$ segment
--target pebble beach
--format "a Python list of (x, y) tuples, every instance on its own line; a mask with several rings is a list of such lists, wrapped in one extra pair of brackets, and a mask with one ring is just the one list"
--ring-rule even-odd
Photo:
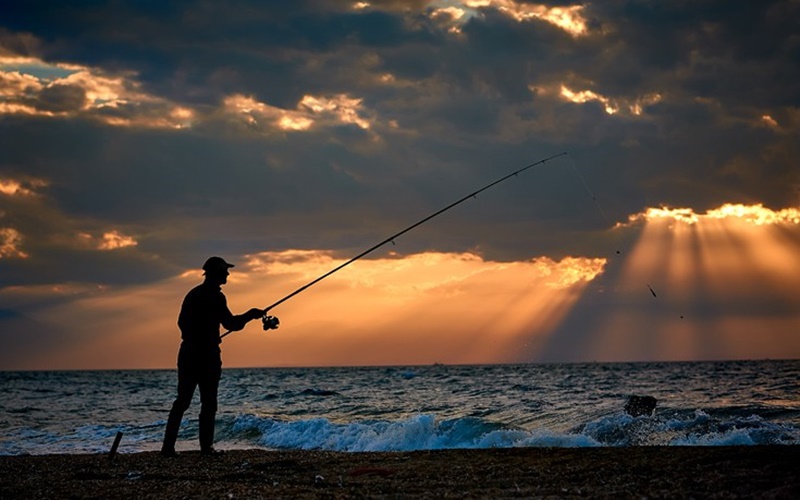
[(800, 498), (800, 446), (652, 447), (594, 448), (530, 448), (349, 453), (325, 451), (228, 450), (222, 457), (206, 457), (190, 450), (170, 459), (153, 452), (118, 454), (112, 458), (107, 454), (0, 456), (0, 499), (102, 498), (115, 499), (140, 498), (462, 498), (557, 498), (572, 497), (613, 498)]

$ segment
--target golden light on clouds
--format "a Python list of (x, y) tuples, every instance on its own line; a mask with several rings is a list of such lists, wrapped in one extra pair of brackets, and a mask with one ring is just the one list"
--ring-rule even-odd
[(700, 219), (693, 209), (687, 208), (675, 208), (661, 207), (655, 208), (651, 207), (644, 212), (629, 216), (629, 222), (632, 222), (642, 220), (671, 219), (678, 222), (683, 222), (689, 224), (694, 224)]
[(5, 58), (0, 58), (0, 97), (4, 98), (0, 105), (0, 114), (21, 114), (54, 118), (75, 117), (79, 116), (93, 119), (113, 126), (155, 128), (184, 128), (190, 126), (195, 116), (195, 111), (142, 91), (135, 73), (127, 72), (111, 75), (95, 68), (71, 64), (45, 62), (34, 58)]
[[(613, 231), (637, 231), (638, 237), (632, 249), (617, 256), (611, 273), (605, 259), (579, 257), (545, 258), (506, 262), (488, 260), (476, 254), (429, 252), (407, 255), (388, 253), (379, 258), (359, 260), (269, 312), (281, 318), (281, 329), (264, 333), (256, 322), (224, 339), (224, 366), (398, 365), (440, 363), (485, 363), (531, 361), (559, 341), (581, 361), (733, 359), (800, 356), (800, 344), (792, 332), (800, 331), (800, 312), (796, 299), (800, 275), (797, 209), (771, 210), (759, 205), (727, 204), (701, 214), (691, 209), (652, 208), (635, 215)], [(90, 289), (76, 294), (72, 302), (40, 310), (34, 319), (60, 325), (80, 325), (80, 338), (59, 352), (42, 352), (37, 366), (53, 368), (132, 368), (173, 366), (180, 337), (175, 322), (183, 295), (202, 280), (202, 270), (192, 269), (159, 283), (126, 289)], [(258, 253), (238, 260), (224, 291), (233, 312), (268, 306), (346, 261), (330, 251), (288, 250)], [(127, 236), (109, 231), (89, 240), (96, 249), (103, 242), (121, 247)], [(4, 232), (0, 231), (0, 248), (20, 249), (17, 241), (3, 248)], [(142, 327), (141, 311), (147, 311), (147, 325)], [(560, 340), (565, 328), (575, 336)], [(602, 307), (585, 309), (597, 299)], [(572, 318), (585, 318), (575, 325)]]
[(329, 97), (305, 95), (299, 103), (299, 108), (305, 108), (316, 114), (322, 115), (326, 114), (334, 116), (337, 120), (343, 123), (355, 124), (364, 129), (370, 129), (370, 122), (361, 117), (362, 107), (362, 99), (352, 98), (344, 94), (340, 94)]
[[(11, 258), (30, 258), (34, 261), (40, 258), (47, 260), (47, 253), (54, 251), (109, 251), (138, 246), (138, 240), (118, 229), (108, 227), (103, 223), (99, 224), (90, 220), (71, 220), (52, 208), (54, 204), (48, 193), (42, 189), (51, 184), (49, 180), (28, 176), (0, 177), (0, 201), (6, 198), (9, 204), (7, 210), (0, 208), (0, 257)], [(20, 226), (17, 219), (23, 211), (29, 219), (28, 226)], [(30, 228), (37, 225), (48, 228), (46, 232), (34, 230)]]
[(371, 128), (372, 122), (362, 104), (362, 99), (351, 97), (345, 94), (341, 94), (329, 96), (319, 96), (305, 95), (298, 103), (295, 110), (280, 108), (258, 101), (251, 97), (237, 94), (227, 97), (224, 101), (224, 107), (228, 112), (241, 117), (252, 127), (267, 129), (273, 128), (281, 130), (299, 132), (308, 130), (316, 126), (335, 126), (345, 124), (352, 124), (366, 130)]
[[(590, 90), (573, 91), (566, 86), (562, 84), (559, 90), (560, 97), (570, 102), (581, 104), (594, 101), (602, 104), (606, 113), (610, 115), (614, 115), (622, 111), (627, 115), (632, 116), (641, 116), (644, 111), (644, 107), (650, 105), (660, 102), (662, 98), (661, 94), (656, 93), (644, 95), (633, 99), (617, 98), (613, 99), (594, 92)], [(537, 92), (543, 90), (537, 87), (530, 90)]]
[(21, 249), (22, 237), (20, 233), (16, 229), (9, 227), (0, 227), (0, 258), (27, 258), (29, 255)]
[(278, 127), (284, 130), (300, 131), (309, 129), (314, 123), (311, 119), (301, 116), (293, 116), (289, 114), (284, 114), (278, 121)]
[(169, 111), (170, 123), (172, 123), (175, 128), (183, 128), (190, 127), (196, 119), (196, 114), (194, 110), (181, 106), (175, 106)]
[(103, 234), (100, 244), (98, 245), (98, 249), (103, 250), (113, 250), (138, 245), (137, 241), (132, 238), (132, 237), (124, 235), (115, 230)]
[(761, 118), (762, 123), (772, 128), (779, 128), (779, 125), (777, 121), (769, 115), (763, 115)]
[[(0, 178), (0, 196), (5, 196), (11, 198), (38, 198), (37, 189), (47, 186), (47, 182), (43, 180), (35, 178), (28, 178), (18, 179), (7, 177), (5, 178)], [(22, 249), (23, 240), (23, 236), (17, 228), (8, 226), (0, 226), (0, 259), (5, 258), (12, 258), (27, 259), (30, 255)], [(0, 209), (0, 221), (7, 215), (4, 211)]]
[(36, 196), (36, 189), (44, 187), (48, 185), (46, 181), (39, 179), (28, 179), (22, 180), (7, 178), (0, 178), (0, 194), (11, 196)]
[(445, 7), (434, 9), (431, 15), (435, 17), (440, 16), (445, 16), (448, 20), (453, 21), (457, 21), (463, 18), (467, 13), (464, 9), (453, 6)]
[[(559, 322), (578, 298), (583, 287), (601, 271), (605, 263), (603, 259), (567, 258), (557, 262), (543, 257), (526, 262), (492, 262), (470, 253), (445, 253), (428, 252), (405, 256), (390, 255), (386, 258), (361, 260), (271, 311), (280, 317), (284, 325), (274, 337), (243, 336), (225, 348), (245, 365), (258, 363), (253, 354), (263, 352), (256, 344), (274, 342), (280, 353), (271, 363), (286, 365), (298, 364), (331, 365), (503, 362), (515, 361), (528, 343), (541, 341)], [(271, 295), (276, 300), (344, 262), (327, 252), (304, 251), (266, 252), (252, 256), (247, 263), (248, 272), (234, 282), (242, 292), (236, 300), (240, 303), (264, 303), (264, 297)]]
[(69, 75), (47, 85), (51, 87), (55, 85), (71, 85), (83, 89), (86, 98), (84, 108), (97, 107), (117, 107), (133, 100), (139, 100), (148, 98), (134, 89), (139, 85), (122, 77), (110, 77), (94, 74), (86, 68)]
[(88, 233), (79, 233), (78, 237), (82, 244), (98, 250), (109, 251), (128, 247), (137, 246), (138, 242), (133, 238), (123, 234), (116, 230), (113, 230), (102, 233), (98, 238)]
[(769, 209), (760, 204), (749, 205), (729, 203), (703, 213), (696, 213), (692, 208), (671, 208), (667, 207), (649, 208), (643, 212), (629, 216), (629, 222), (644, 220), (666, 219), (693, 225), (704, 219), (735, 219), (759, 226), (767, 224), (779, 224), (783, 223), (800, 224), (800, 209), (791, 207), (778, 210)]
[(800, 357), (800, 344), (795, 337), (800, 328), (800, 310), (796, 299), (800, 278), (799, 246), (797, 236), (800, 214), (796, 208), (772, 210), (759, 205), (726, 204), (701, 214), (690, 208), (651, 208), (629, 217), (629, 222), (615, 229), (643, 225), (637, 242), (625, 258), (619, 279), (614, 285), (618, 300), (627, 306), (612, 310), (597, 323), (597, 332), (588, 348), (601, 360), (624, 359), (635, 354), (646, 359), (705, 359), (710, 358), (748, 359), (781, 356)]
[(286, 110), (263, 103), (247, 96), (237, 94), (225, 98), (223, 105), (228, 112), (244, 117), (247, 123), (251, 126), (260, 126), (265, 122), (269, 125), (285, 130), (304, 130), (310, 128), (314, 121), (306, 117), (298, 111)]
[(787, 208), (776, 211), (766, 208), (761, 204), (752, 205), (734, 204), (726, 204), (716, 209), (710, 210), (706, 213), (706, 217), (721, 219), (736, 218), (757, 225), (787, 223), (800, 224), (800, 211), (796, 208)]
[(607, 114), (614, 114), (620, 109), (610, 103), (612, 102), (608, 98), (591, 91), (586, 90), (575, 92), (562, 85), (560, 94), (568, 101), (576, 103), (585, 103), (591, 101), (597, 101), (604, 105), (604, 108)]
[(587, 23), (583, 15), (583, 5), (577, 5), (558, 7), (552, 7), (542, 4), (536, 4), (511, 0), (464, 0), (461, 4), (465, 7), (471, 9), (494, 8), (519, 22), (529, 21), (535, 19), (545, 21), (565, 31), (573, 36), (581, 36), (587, 34)]
[(14, 71), (10, 72), (1, 70), (2, 64), (0, 62), (0, 97), (4, 97), (8, 98), (27, 93), (28, 92), (38, 90), (42, 88), (42, 84), (39, 79), (31, 75), (25, 74)]
[(38, 109), (34, 106), (18, 103), (14, 103), (0, 102), (0, 115), (6, 114), (15, 115), (13, 114), (36, 116), (56, 117), (59, 116), (67, 116), (67, 113), (63, 112), (55, 112)]

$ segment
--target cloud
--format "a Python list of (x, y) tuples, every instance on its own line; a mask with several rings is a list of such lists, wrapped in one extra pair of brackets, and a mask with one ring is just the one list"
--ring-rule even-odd
[[(525, 262), (533, 255), (560, 263), (566, 258), (605, 258), (649, 231), (647, 238), (672, 235), (653, 230), (663, 222), (678, 228), (696, 218), (692, 231), (718, 223), (730, 228), (767, 217), (763, 229), (794, 234), (790, 211), (798, 207), (797, 140), (800, 127), (795, 42), (797, 1), (737, 3), (531, 2), (506, 0), (337, 2), (314, 0), (272, 5), (251, 1), (150, 4), (122, 1), (106, 5), (51, 5), (34, 0), (7, 7), (0, 23), (0, 219), (4, 255), (0, 262), (0, 287), (41, 286), (58, 283), (128, 287), (174, 277), (212, 254), (257, 255), (286, 251), (322, 251), (335, 260), (358, 251), (522, 165), (566, 150), (570, 155), (504, 183), (400, 239), (392, 249), (402, 254), (474, 254), (489, 262)], [(610, 281), (612, 265), (591, 286)], [(750, 230), (735, 234), (737, 238), (765, 236)]]
[(4, 178), (0, 177), (0, 195), (15, 196), (35, 196), (37, 190), (47, 186), (47, 182), (41, 179), (29, 178)]
[(793, 333), (800, 327), (800, 319), (795, 298), (800, 266), (794, 256), (800, 249), (800, 220), (796, 209), (774, 211), (758, 205), (727, 204), (701, 213), (690, 209), (652, 208), (630, 218), (631, 223), (617, 226), (614, 232), (631, 230), (632, 225), (642, 228), (634, 242), (609, 261), (606, 273), (591, 284), (573, 310), (584, 312), (566, 319), (549, 339), (546, 347), (534, 355), (541, 360), (594, 358), (600, 361), (624, 360), (633, 358), (654, 360), (792, 358), (800, 354), (800, 347)]
[(709, 210), (704, 213), (696, 213), (692, 208), (650, 208), (646, 211), (629, 216), (629, 224), (642, 220), (672, 219), (673, 221), (689, 224), (696, 224), (702, 220), (725, 219), (733, 219), (748, 223), (756, 226), (780, 224), (800, 224), (800, 208), (786, 208), (778, 210), (773, 210), (765, 207), (761, 204), (750, 205), (738, 204), (725, 204), (719, 207)]
[(19, 231), (11, 227), (0, 227), (0, 258), (27, 258), (28, 254), (21, 249), (22, 243), (22, 238)]
[(113, 250), (128, 247), (135, 246), (139, 243), (133, 238), (122, 234), (117, 230), (113, 230), (104, 233), (99, 237), (96, 238), (87, 233), (81, 233), (77, 236), (82, 240), (86, 242), (86, 244), (99, 250)]
[[(12, 174), (0, 176), (0, 288), (9, 286), (85, 280), (96, 283), (120, 280), (126, 282), (150, 279), (170, 267), (150, 251), (135, 248), (138, 244), (136, 233), (147, 230), (141, 227), (120, 224), (107, 220), (100, 214), (90, 217), (72, 217), (63, 213), (53, 197), (53, 184), (49, 179)], [(115, 254), (108, 257), (99, 257), (98, 252)], [(131, 269), (139, 269), (136, 273), (128, 274)], [(76, 274), (76, 268), (80, 269), (80, 275)]]
[(0, 60), (0, 96), (4, 97), (0, 105), (0, 114), (12, 115), (16, 114), (56, 118), (74, 118), (93, 119), (112, 126), (131, 126), (161, 128), (181, 128), (190, 124), (194, 115), (194, 110), (171, 103), (167, 100), (140, 91), (140, 84), (130, 71), (112, 77), (97, 69), (63, 63), (52, 65), (35, 58), (19, 58), (5, 57)]
[(372, 121), (367, 117), (362, 105), (362, 99), (351, 97), (344, 94), (330, 96), (320, 96), (304, 95), (294, 110), (281, 109), (255, 100), (251, 97), (236, 95), (226, 97), (223, 103), (223, 107), (226, 112), (242, 116), (249, 127), (254, 128), (262, 128), (265, 121), (268, 128), (297, 132), (309, 130), (313, 127), (323, 126), (352, 125), (368, 131), (373, 125)]
[[(583, 15), (584, 5), (553, 6), (508, 0), (466, 0), (461, 2), (455, 2), (459, 7), (453, 6), (435, 8), (431, 14), (435, 16), (445, 13), (449, 15), (454, 23), (458, 23), (475, 16), (482, 10), (489, 9), (494, 9), (518, 22), (525, 22), (535, 20), (544, 21), (561, 29), (573, 36), (580, 36), (587, 33), (587, 21)], [(431, 2), (433, 6), (445, 2)]]
[(662, 99), (659, 94), (648, 95), (640, 97), (628, 102), (615, 100), (595, 93), (589, 90), (583, 90), (575, 92), (562, 85), (560, 91), (561, 96), (568, 101), (576, 103), (584, 103), (592, 101), (596, 101), (602, 103), (607, 114), (612, 115), (619, 113), (622, 109), (624, 113), (636, 116), (642, 115), (644, 107), (658, 103)]
[(4, 71), (0, 73), (0, 95), (5, 98), (23, 95), (33, 90), (37, 90), (41, 89), (41, 84), (38, 78), (32, 75), (26, 74), (22, 74), (18, 72), (10, 72)]

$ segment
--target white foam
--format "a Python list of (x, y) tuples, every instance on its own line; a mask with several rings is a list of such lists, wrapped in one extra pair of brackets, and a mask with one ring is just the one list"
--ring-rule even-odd
[(262, 434), (257, 443), (267, 448), (286, 449), (320, 449), (340, 451), (396, 451), (429, 450), (455, 448), (479, 448), (549, 446), (577, 447), (582, 446), (598, 446), (597, 442), (587, 436), (540, 431), (535, 432), (509, 429), (497, 429), (496, 425), (489, 424), (478, 419), (468, 418), (438, 421), (434, 415), (422, 414), (398, 421), (371, 421), (344, 423), (335, 423), (323, 418), (284, 422), (249, 415), (238, 417), (233, 430), (245, 433), (256, 429)]

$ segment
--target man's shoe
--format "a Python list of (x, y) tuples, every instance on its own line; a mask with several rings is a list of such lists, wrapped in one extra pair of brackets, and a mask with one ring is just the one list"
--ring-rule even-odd
[(217, 457), (221, 456), (225, 454), (225, 450), (217, 450), (212, 447), (213, 448), (202, 449), (201, 451), (201, 455), (206, 456), (213, 456)]
[(172, 449), (163, 449), (159, 452), (162, 457), (171, 458), (177, 457), (178, 455), (174, 448)]

